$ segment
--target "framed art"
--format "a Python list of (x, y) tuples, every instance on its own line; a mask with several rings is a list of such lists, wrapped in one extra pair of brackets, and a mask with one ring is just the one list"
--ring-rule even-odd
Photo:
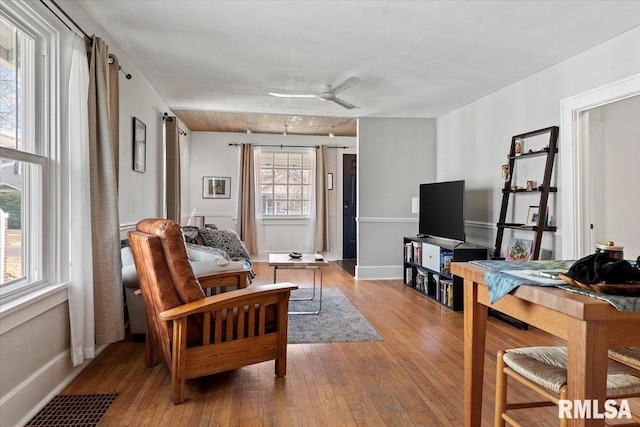
[(537, 226), (538, 224), (539, 208), (538, 206), (529, 206), (527, 217), (525, 224), (525, 226), (529, 227), (530, 226)]
[(231, 177), (226, 177), (204, 176), (203, 179), (203, 191), (202, 198), (223, 198), (230, 199), (230, 185)]
[(146, 126), (139, 118), (133, 117), (133, 171), (144, 173), (146, 170)]
[(519, 239), (514, 238), (510, 240), (506, 253), (506, 261), (529, 261), (532, 255), (533, 240)]

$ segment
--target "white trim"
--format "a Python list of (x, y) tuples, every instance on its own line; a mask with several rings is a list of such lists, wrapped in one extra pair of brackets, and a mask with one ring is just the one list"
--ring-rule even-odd
[(418, 223), (418, 218), (396, 218), (374, 217), (356, 217), (356, 222), (359, 223)]
[(355, 270), (355, 279), (360, 280), (383, 280), (402, 279), (403, 275), (402, 266), (395, 265), (389, 266), (362, 266), (356, 265)]
[(561, 100), (561, 109), (559, 154), (562, 177), (562, 222), (564, 235), (562, 241), (562, 259), (575, 259), (585, 253), (584, 228), (584, 221), (588, 219), (589, 207), (583, 202), (584, 190), (580, 177), (585, 175), (585, 168), (589, 167), (584, 162), (586, 156), (580, 142), (581, 138), (580, 113), (593, 108), (624, 99), (640, 94), (640, 73), (625, 79)]

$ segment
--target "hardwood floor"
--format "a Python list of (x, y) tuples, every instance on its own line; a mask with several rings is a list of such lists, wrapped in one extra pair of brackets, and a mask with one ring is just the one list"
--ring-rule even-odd
[[(333, 262), (324, 271), (324, 286), (338, 287), (360, 311), (383, 338), (383, 342), (312, 344), (293, 344), (288, 347), (287, 377), (274, 378), (274, 361), (263, 363), (208, 377), (187, 381), (185, 404), (174, 406), (171, 401), (169, 372), (162, 364), (150, 369), (144, 366), (144, 344), (126, 341), (110, 345), (62, 392), (67, 394), (120, 392), (119, 396), (104, 417), (101, 426), (417, 426), (461, 426), (463, 422), (463, 312), (452, 312), (412, 290), (398, 281), (357, 281)], [(538, 330), (521, 331), (495, 319), (490, 319), (487, 343), (483, 426), (492, 426), (495, 383), (495, 355), (498, 349), (531, 345), (562, 345), (561, 341)], [(519, 419), (526, 425), (558, 425), (556, 408), (521, 411)], [(312, 277), (310, 271), (284, 270), (278, 273), (278, 280), (310, 285)], [(269, 283), (274, 275), (267, 263), (255, 263), (256, 283)], [(510, 384), (509, 399), (522, 399), (526, 392), (523, 388)]]

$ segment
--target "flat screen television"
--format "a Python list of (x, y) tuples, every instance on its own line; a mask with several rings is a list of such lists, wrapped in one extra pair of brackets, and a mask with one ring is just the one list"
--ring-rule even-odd
[(465, 241), (464, 216), (464, 203), (465, 181), (460, 179), (459, 181), (439, 182), (420, 185), (419, 233), (421, 235), (446, 238), (461, 241)]

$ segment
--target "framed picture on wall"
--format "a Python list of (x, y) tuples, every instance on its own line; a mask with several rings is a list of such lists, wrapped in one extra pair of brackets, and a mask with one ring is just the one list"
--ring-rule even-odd
[(146, 126), (139, 118), (133, 117), (133, 171), (144, 173), (146, 170)]
[(231, 177), (226, 177), (204, 176), (203, 179), (203, 198), (223, 198), (230, 199), (230, 185)]

